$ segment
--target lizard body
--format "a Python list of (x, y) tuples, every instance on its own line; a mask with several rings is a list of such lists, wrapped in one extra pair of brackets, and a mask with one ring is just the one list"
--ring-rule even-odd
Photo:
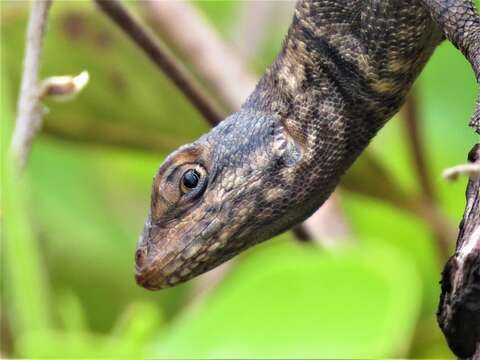
[[(284, 231), (308, 217), (327, 199), (344, 173), (388, 119), (398, 111), (414, 81), (439, 43), (446, 37), (456, 45), (470, 61), (478, 78), (479, 61), (477, 36), (480, 23), (471, 1), (457, 0), (307, 0), (299, 2), (281, 52), (262, 78), (241, 109), (191, 144), (182, 146), (170, 155), (160, 167), (154, 179), (151, 200), (151, 208), (136, 253), (136, 278), (138, 283), (149, 289), (160, 289), (178, 284), (213, 268), (253, 245)], [(478, 117), (476, 112), (471, 124), (478, 126)]]

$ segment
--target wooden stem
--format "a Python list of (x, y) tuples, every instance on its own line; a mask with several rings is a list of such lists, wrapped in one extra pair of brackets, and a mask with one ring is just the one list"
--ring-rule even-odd
[[(441, 287), (441, 295), (437, 315), (437, 319), (451, 349), (459, 358), (480, 360), (480, 173), (470, 176), (466, 192), (466, 205), (463, 218), (460, 224), (455, 253), (447, 262), (442, 274)], [(480, 164), (480, 144), (476, 144), (470, 152), (468, 158), (471, 163)]]

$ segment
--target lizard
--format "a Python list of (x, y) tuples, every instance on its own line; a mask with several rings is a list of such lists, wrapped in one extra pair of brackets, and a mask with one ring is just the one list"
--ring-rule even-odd
[[(135, 254), (135, 276), (138, 284), (150, 290), (163, 289), (184, 282), (217, 266), (250, 247), (285, 231), (307, 218), (326, 200), (338, 184), (341, 177), (387, 121), (398, 111), (414, 82), (438, 45), (446, 39), (459, 49), (472, 65), (477, 81), (480, 77), (480, 19), (471, 0), (301, 0), (296, 4), (292, 21), (280, 52), (240, 109), (194, 142), (180, 147), (168, 156), (158, 170), (153, 180), (150, 209)], [(477, 98), (477, 106), (470, 124), (480, 134), (480, 102)]]

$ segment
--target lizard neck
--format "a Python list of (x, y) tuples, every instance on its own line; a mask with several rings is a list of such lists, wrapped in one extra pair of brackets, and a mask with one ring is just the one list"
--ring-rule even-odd
[[(256, 88), (243, 107), (275, 115), (281, 119), (280, 123), (301, 147), (314, 158), (318, 158), (329, 144), (344, 145), (346, 156), (353, 155), (352, 160), (363, 150), (370, 140), (392, 115), (398, 111), (414, 81), (431, 55), (435, 47), (442, 39), (441, 33), (436, 29), (430, 16), (418, 1), (405, 0), (400, 4), (394, 2), (354, 0), (347, 6), (340, 1), (327, 6), (324, 1), (299, 1), (281, 52), (262, 78)], [(399, 43), (406, 49), (402, 53), (398, 52)]]
[[(297, 4), (293, 20), (281, 52), (262, 78), (242, 109), (251, 109), (273, 115), (279, 119), (278, 125), (302, 148), (302, 158), (292, 172), (293, 188), (309, 186), (311, 192), (303, 192), (306, 211), (311, 212), (323, 202), (338, 183), (341, 176), (385, 123), (401, 106), (413, 82), (429, 58), (442, 37), (433, 25), (429, 14), (415, 1), (405, 0), (402, 6), (395, 2), (372, 1), (369, 7), (361, 6), (362, 11), (356, 12), (354, 0), (348, 7), (340, 2), (327, 6), (325, 2), (301, 1)], [(400, 55), (394, 48), (400, 43), (409, 50)], [(379, 29), (374, 34), (371, 29), (372, 25)]]

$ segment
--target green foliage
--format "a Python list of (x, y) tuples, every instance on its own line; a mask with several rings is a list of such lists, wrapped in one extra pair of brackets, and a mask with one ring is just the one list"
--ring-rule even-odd
[[(167, 79), (158, 71), (129, 40), (88, 2), (55, 2), (45, 44), (42, 75), (76, 74), (87, 68), (93, 80), (75, 101), (63, 104), (50, 104), (43, 133), (36, 139), (26, 176), (20, 181), (14, 178), (2, 157), (2, 236), (1, 293), (2, 355), (29, 357), (240, 357), (395, 357), (406, 356), (451, 357), (433, 317), (439, 294), (438, 278), (443, 264), (430, 228), (420, 218), (378, 200), (344, 191), (340, 203), (353, 230), (353, 247), (328, 251), (296, 244), (288, 233), (243, 253), (222, 282), (205, 300), (192, 305), (193, 283), (154, 293), (136, 287), (133, 278), (133, 252), (148, 208), (151, 178), (168, 151), (197, 137), (208, 128), (199, 115)], [(466, 125), (472, 110), (477, 89), (469, 65), (450, 44), (441, 45), (418, 82), (423, 143), (442, 210), (455, 225), (463, 212), (465, 180), (452, 185), (440, 181), (441, 169), (464, 161), (469, 148), (477, 140)], [(6, 156), (19, 82), (27, 11), (25, 4), (1, 2), (2, 89), (1, 98), (2, 156)], [(372, 143), (372, 149), (408, 195), (419, 191), (400, 119), (395, 117)], [(233, 42), (235, 18), (241, 10), (241, 2), (202, 2), (196, 3), (226, 41)], [(275, 24), (250, 65), (259, 69), (271, 62), (285, 30)], [(357, 181), (370, 181), (372, 188), (383, 186), (371, 172)]]
[(417, 275), (409, 259), (401, 256), (388, 248), (375, 247), (340, 251), (332, 255), (315, 248), (297, 245), (283, 240), (262, 247), (253, 254), (244, 258), (242, 262), (211, 297), (204, 307), (195, 309), (178, 320), (156, 345), (154, 355), (164, 358), (180, 357), (185, 358), (315, 358), (319, 356), (331, 358), (385, 357), (405, 353), (418, 312), (420, 292)]

